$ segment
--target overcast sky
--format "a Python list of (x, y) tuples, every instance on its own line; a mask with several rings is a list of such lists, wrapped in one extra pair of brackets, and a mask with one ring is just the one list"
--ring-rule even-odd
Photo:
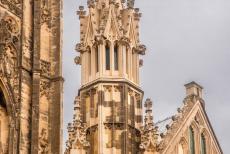
[[(230, 136), (230, 59), (230, 0), (136, 0), (135, 7), (141, 8), (142, 16), (140, 30), (141, 42), (147, 46), (147, 54), (143, 57), (144, 61), (144, 65), (141, 69), (141, 86), (145, 93), (145, 99), (148, 97), (154, 101), (154, 111), (155, 121), (159, 120), (176, 113), (176, 109), (182, 105), (183, 98), (185, 97), (185, 90), (183, 85), (191, 81), (196, 81), (204, 87), (204, 98), (206, 102), (206, 110), (224, 153), (230, 153), (230, 146), (229, 142)], [(66, 141), (67, 135), (66, 124), (72, 120), (73, 110), (73, 102), (80, 85), (80, 66), (76, 66), (73, 59), (79, 54), (74, 51), (76, 42), (79, 42), (79, 21), (76, 15), (76, 11), (79, 5), (85, 5), (87, 0), (64, 0), (64, 17), (63, 72), (65, 80), (64, 89), (64, 142)]]

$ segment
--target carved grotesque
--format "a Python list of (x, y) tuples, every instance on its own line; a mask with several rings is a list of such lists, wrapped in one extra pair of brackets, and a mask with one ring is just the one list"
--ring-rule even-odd
[(78, 43), (77, 45), (76, 43), (76, 47), (75, 50), (82, 53), (83, 52), (87, 51), (87, 47), (82, 43)]
[(80, 65), (81, 63), (81, 58), (82, 57), (78, 56), (77, 57), (76, 56), (74, 60), (77, 65)]

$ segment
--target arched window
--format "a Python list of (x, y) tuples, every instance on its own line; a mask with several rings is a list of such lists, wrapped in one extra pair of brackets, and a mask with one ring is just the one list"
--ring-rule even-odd
[(99, 46), (96, 46), (95, 51), (95, 69), (97, 73), (99, 70), (99, 58), (98, 60), (99, 56)]
[(106, 57), (105, 55), (106, 59), (106, 70), (110, 70), (110, 48), (108, 44), (109, 43), (106, 43), (105, 50)]
[(201, 154), (206, 154), (206, 141), (205, 136), (202, 132), (201, 137)]
[(182, 146), (181, 142), (178, 146), (178, 154), (184, 154), (183, 144)]
[(0, 153), (8, 153), (8, 139), (9, 135), (8, 137), (9, 131), (9, 118), (7, 112), (6, 105), (3, 93), (0, 88), (0, 146), (1, 144), (0, 149)]
[(189, 129), (189, 133), (190, 145), (190, 154), (195, 154), (195, 140), (194, 131), (192, 127), (190, 125)]
[(89, 77), (91, 74), (91, 49), (89, 47), (88, 52), (88, 65)]
[(114, 46), (114, 69), (117, 70), (118, 70), (118, 63), (119, 57), (118, 50), (118, 46), (116, 43)]
[(129, 72), (129, 62), (130, 64), (129, 59), (129, 52), (127, 46), (126, 49), (126, 72), (128, 76)]

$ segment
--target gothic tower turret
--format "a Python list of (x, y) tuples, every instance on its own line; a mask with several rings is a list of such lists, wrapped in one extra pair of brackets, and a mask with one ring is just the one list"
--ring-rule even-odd
[[(75, 63), (81, 65), (81, 87), (79, 93), (82, 123), (86, 128), (86, 139), (89, 143), (90, 147), (78, 146), (79, 142), (74, 142), (75, 138), (70, 132), (66, 153), (71, 154), (85, 152), (93, 154), (101, 153), (136, 153), (141, 150), (139, 148), (141, 137), (140, 129), (142, 124), (142, 102), (143, 92), (139, 86), (139, 70), (142, 63), (140, 59), (140, 55), (144, 55), (146, 50), (145, 46), (140, 43), (139, 36), (139, 22), (141, 15), (138, 8), (133, 8), (134, 0), (130, 0), (126, 2), (123, 0), (88, 0), (88, 14), (81, 5), (77, 11), (80, 21), (80, 42), (76, 46), (76, 50), (81, 54), (75, 58)], [(70, 123), (69, 130), (75, 129)]]

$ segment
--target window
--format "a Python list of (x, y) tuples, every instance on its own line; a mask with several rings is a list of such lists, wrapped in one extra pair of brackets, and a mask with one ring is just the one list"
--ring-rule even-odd
[(118, 70), (118, 55), (119, 57), (118, 52), (118, 48), (117, 44), (115, 44), (114, 49), (114, 69), (117, 70)]
[(201, 134), (201, 154), (206, 154), (206, 140), (204, 134)]
[(190, 125), (189, 129), (189, 133), (190, 145), (190, 154), (195, 154), (195, 144), (194, 131), (192, 127)]
[(129, 53), (128, 55), (129, 52), (127, 48), (126, 49), (126, 72), (128, 75), (129, 71)]
[(91, 75), (91, 50), (89, 48), (88, 57), (88, 65), (89, 75)]
[(1, 143), (0, 149), (0, 153), (5, 152), (3, 151), (8, 151), (9, 134), (9, 116), (8, 116), (6, 104), (4, 95), (1, 89), (1, 86), (0, 89), (0, 145)]
[(97, 73), (99, 70), (99, 59), (98, 61), (99, 55), (99, 48), (100, 47), (96, 46), (95, 51), (95, 69)]
[(108, 44), (107, 43), (105, 48), (106, 56), (106, 70), (110, 70), (110, 48)]
[(178, 154), (184, 154), (183, 145), (180, 143), (178, 146)]

